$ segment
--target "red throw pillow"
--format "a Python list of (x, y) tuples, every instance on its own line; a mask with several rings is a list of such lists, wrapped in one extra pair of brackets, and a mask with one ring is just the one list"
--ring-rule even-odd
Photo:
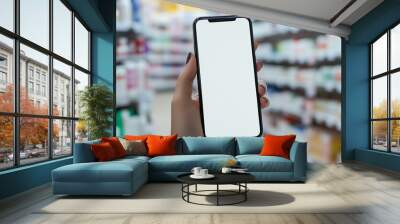
[(176, 145), (177, 135), (169, 136), (162, 136), (150, 135), (152, 136), (148, 136), (146, 141), (148, 149), (148, 156), (155, 157), (155, 156), (170, 155), (175, 155), (176, 153)]
[(112, 147), (114, 151), (117, 158), (125, 157), (126, 155), (126, 151), (121, 143), (117, 137), (103, 137), (101, 140), (101, 142), (109, 142)]
[(278, 156), (283, 157), (287, 159), (290, 159), (290, 149), (294, 141), (295, 141), (296, 135), (276, 136), (271, 135), (267, 135), (265, 136), (264, 137), (264, 142), (263, 147), (260, 153), (260, 155), (265, 156)]
[(91, 145), (91, 149), (97, 161), (103, 162), (104, 161), (108, 161), (116, 159), (117, 157), (113, 148), (111, 144), (107, 142), (103, 142), (98, 144), (93, 144)]

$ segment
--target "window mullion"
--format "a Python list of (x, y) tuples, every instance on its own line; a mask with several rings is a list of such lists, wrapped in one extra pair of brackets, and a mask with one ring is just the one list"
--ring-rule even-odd
[[(71, 46), (72, 46), (71, 51), (72, 61), (74, 66), (71, 67), (72, 71), (71, 72), (71, 81), (72, 79), (71, 85), (72, 97), (71, 114), (72, 112), (71, 117), (75, 118), (75, 23), (74, 19), (75, 17), (75, 13), (76, 12), (72, 11), (71, 19), (72, 27), (71, 31), (72, 29), (71, 36), (72, 34), (71, 43), (72, 41)], [(71, 126), (72, 124), (71, 137), (71, 145), (72, 155), (74, 154), (75, 136), (75, 132), (76, 120), (73, 120)]]
[[(14, 56), (13, 54), (14, 60), (13, 66), (14, 76), (14, 115), (19, 112), (19, 69), (20, 71), (19, 64), (19, 41), (16, 37), (14, 40)], [(14, 123), (13, 135), (14, 149), (14, 166), (18, 166), (19, 164), (19, 118), (16, 116), (13, 117)], [(18, 35), (19, 33), (19, 0), (15, 0), (14, 3), (14, 30)]]
[[(370, 104), (369, 108), (370, 112), (370, 119), (374, 118), (373, 117), (373, 80), (371, 77), (372, 77), (373, 69), (373, 48), (371, 44), (370, 46), (370, 59), (369, 57), (370, 64), (370, 95), (369, 100)], [(373, 132), (373, 121), (370, 121), (369, 126), (370, 124), (369, 132), (370, 130), (370, 149), (373, 149), (373, 143), (374, 139)]]
[[(20, 69), (20, 52), (19, 39), (15, 37), (14, 42), (14, 64), (13, 62), (14, 70), (14, 113), (20, 113), (20, 107), (19, 103), (20, 97), (20, 81), (19, 77)], [(14, 116), (14, 127), (13, 131), (14, 131), (13, 137), (14, 143), (14, 166), (20, 166), (20, 156), (19, 152), (20, 146), (19, 142), (20, 130), (20, 120), (18, 116)], [(20, 0), (14, 0), (14, 29), (17, 35), (19, 35), (19, 12)]]
[[(53, 121), (52, 117), (53, 115), (53, 63), (53, 59), (52, 55), (49, 55), (49, 63), (48, 80), (49, 86), (48, 84), (48, 89), (49, 95), (48, 93), (49, 103), (49, 108), (48, 112), (50, 117), (48, 120), (48, 145), (49, 159), (53, 159)], [(49, 48), (50, 52), (53, 52), (53, 0), (49, 0)]]
[[(387, 76), (387, 99), (387, 110), (388, 118), (390, 118), (392, 117), (391, 108), (391, 75), (390, 72)], [(390, 119), (387, 123), (387, 132), (388, 147), (387, 151), (390, 152), (391, 152), (391, 146), (392, 142), (391, 137), (391, 125), (392, 121)], [(387, 33), (387, 71), (391, 70), (390, 69), (390, 29)]]

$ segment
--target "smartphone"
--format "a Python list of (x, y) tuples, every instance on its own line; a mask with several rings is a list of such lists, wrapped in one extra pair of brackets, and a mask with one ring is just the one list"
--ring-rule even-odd
[(250, 19), (244, 17), (232, 16), (218, 16), (214, 17), (202, 17), (198, 18), (193, 22), (194, 42), (194, 46), (198, 69), (197, 78), (199, 95), (201, 118), (204, 136), (214, 137), (229, 136), (260, 136), (262, 133), (262, 125), (260, 103), (257, 89), (258, 87), (252, 28), (252, 23)]

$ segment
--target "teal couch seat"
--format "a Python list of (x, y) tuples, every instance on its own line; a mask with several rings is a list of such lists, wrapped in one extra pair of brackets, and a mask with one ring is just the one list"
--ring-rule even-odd
[(201, 167), (209, 169), (209, 172), (218, 172), (226, 164), (228, 160), (236, 160), (233, 156), (229, 155), (217, 154), (210, 154), (206, 155), (184, 155), (162, 156), (154, 157), (149, 160), (149, 175), (150, 181), (176, 181), (176, 178), (178, 175), (190, 172), (193, 167)]
[(182, 137), (177, 142), (177, 154), (191, 155), (208, 154), (218, 154), (235, 155), (235, 138), (231, 137)]
[(53, 193), (56, 194), (81, 195), (130, 195), (136, 192), (148, 179), (148, 168), (147, 157), (138, 157), (135, 156), (107, 162), (99, 162), (77, 163), (60, 167), (52, 171), (53, 185)]
[(247, 168), (249, 172), (292, 172), (293, 170), (293, 162), (288, 159), (282, 157), (274, 156), (262, 156), (255, 154), (251, 155), (242, 155), (236, 156), (239, 166), (243, 168)]
[(263, 146), (263, 137), (238, 137), (237, 139), (236, 158), (239, 164), (243, 168), (247, 168), (249, 172), (255, 176), (257, 181), (267, 182), (268, 181), (279, 181), (302, 182), (306, 181), (307, 163), (307, 144), (303, 142), (294, 142), (290, 150), (290, 158), (288, 159), (282, 157), (270, 156), (261, 156), (259, 155)]

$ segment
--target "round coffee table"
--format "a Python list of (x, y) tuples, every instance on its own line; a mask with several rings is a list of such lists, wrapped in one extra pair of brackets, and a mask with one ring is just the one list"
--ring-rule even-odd
[[(182, 199), (189, 203), (201, 205), (215, 205), (219, 206), (228, 205), (232, 205), (244, 202), (247, 200), (247, 193), (249, 190), (247, 186), (247, 183), (254, 181), (255, 177), (251, 174), (235, 173), (224, 174), (220, 173), (213, 174), (215, 177), (211, 179), (194, 179), (190, 177), (191, 173), (187, 174), (178, 175), (177, 180), (182, 183), (181, 192), (182, 190)], [(190, 200), (190, 196), (216, 197), (216, 204), (205, 204), (194, 202)], [(239, 200), (229, 203), (221, 203), (220, 201), (221, 197), (231, 197), (233, 196), (240, 196)], [(198, 190), (196, 185), (213, 185), (217, 186), (215, 190)], [(237, 190), (228, 190), (220, 189), (220, 185), (234, 185), (238, 186)], [(196, 186), (194, 191), (190, 191), (190, 186), (194, 186), (192, 185)], [(216, 194), (205, 194), (210, 192), (214, 192)]]

